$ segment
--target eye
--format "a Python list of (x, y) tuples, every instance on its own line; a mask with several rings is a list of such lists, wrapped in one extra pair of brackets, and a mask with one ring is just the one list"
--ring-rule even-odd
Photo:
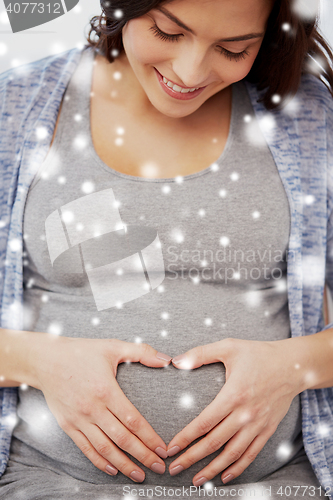
[(152, 31), (153, 31), (154, 35), (161, 39), (165, 41), (178, 41), (179, 37), (183, 36), (180, 34), (176, 35), (172, 35), (165, 33), (158, 28), (156, 24), (154, 26), (149, 29)]
[(225, 55), (228, 59), (237, 61), (241, 59), (244, 59), (250, 54), (245, 50), (239, 53), (234, 53), (227, 50), (222, 47), (219, 47), (220, 51), (220, 53)]
[[(153, 35), (165, 41), (178, 41), (181, 36), (184, 36), (181, 34), (174, 35), (168, 34), (160, 30), (156, 24), (150, 28), (150, 30), (155, 34)], [(239, 53), (234, 53), (227, 50), (222, 47), (219, 47), (220, 53), (224, 55), (230, 60), (237, 61), (241, 59), (244, 59), (249, 55), (247, 51), (245, 50)]]

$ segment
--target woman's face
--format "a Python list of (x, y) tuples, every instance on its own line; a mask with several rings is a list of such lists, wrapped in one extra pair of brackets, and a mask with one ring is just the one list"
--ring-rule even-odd
[[(207, 99), (234, 83), (241, 80), (248, 74), (259, 51), (265, 31), (267, 21), (273, 5), (273, 0), (174, 0), (149, 11), (145, 16), (130, 20), (123, 29), (123, 43), (126, 55), (132, 69), (147, 98), (156, 109), (166, 116), (177, 118), (188, 116), (197, 110)], [(189, 87), (200, 90), (188, 93)], [(163, 76), (169, 83), (163, 81)]]

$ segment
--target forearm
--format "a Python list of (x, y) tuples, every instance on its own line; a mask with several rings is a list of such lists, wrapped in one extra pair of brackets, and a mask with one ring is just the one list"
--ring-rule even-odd
[(296, 379), (300, 381), (300, 392), (309, 389), (316, 389), (333, 387), (333, 329), (324, 330), (312, 335), (305, 336), (288, 339), (281, 342), (290, 342), (286, 346), (286, 358), (293, 364), (295, 371)]
[(39, 389), (39, 384), (37, 376), (37, 371), (38, 355), (35, 353), (39, 352), (43, 345), (53, 341), (58, 341), (57, 337), (45, 333), (0, 329), (0, 387), (16, 387), (25, 384)]

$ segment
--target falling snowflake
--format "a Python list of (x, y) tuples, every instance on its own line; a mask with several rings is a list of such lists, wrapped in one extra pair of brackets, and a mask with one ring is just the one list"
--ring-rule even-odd
[(140, 165), (140, 173), (141, 171), (143, 177), (149, 178), (153, 178), (157, 177), (159, 169), (157, 164), (152, 161)]
[(164, 319), (169, 319), (169, 314), (168, 312), (164, 312), (161, 314), (161, 318)]
[(276, 456), (278, 459), (283, 461), (287, 459), (291, 456), (293, 449), (290, 443), (286, 442), (283, 442), (278, 448), (276, 454)]
[(73, 142), (74, 147), (80, 150), (84, 149), (87, 145), (87, 138), (81, 135), (77, 135), (79, 136), (76, 136)]
[(193, 406), (193, 397), (187, 393), (180, 398), (180, 404), (182, 407), (189, 408)]
[(229, 245), (230, 243), (230, 239), (226, 236), (224, 236), (220, 238), (220, 244), (225, 247)]
[(73, 222), (74, 218), (74, 213), (72, 211), (66, 210), (62, 212), (62, 220), (67, 224)]
[(212, 324), (212, 319), (210, 318), (205, 318), (204, 323), (206, 326), (211, 326)]
[(213, 163), (210, 168), (211, 168), (212, 171), (215, 172), (219, 170), (219, 165), (217, 163)]
[(261, 301), (261, 295), (259, 291), (253, 291), (253, 290), (245, 293), (244, 297), (245, 299), (245, 303), (251, 307), (255, 307), (260, 305)]
[(317, 433), (322, 437), (326, 437), (330, 436), (330, 429), (327, 425), (323, 424), (319, 424), (317, 427)]
[(260, 212), (256, 211), (252, 213), (252, 217), (255, 219), (259, 218), (260, 216)]
[(140, 337), (136, 337), (134, 341), (136, 343), (142, 343), (142, 339)]
[(219, 196), (223, 198), (226, 197), (227, 193), (227, 191), (225, 189), (221, 189), (219, 192)]
[(205, 216), (205, 212), (206, 213), (204, 209), (200, 209), (198, 212), (199, 216), (201, 217)]
[(66, 182), (66, 178), (64, 176), (60, 176), (58, 179), (58, 183), (61, 184), (65, 184)]
[(117, 71), (116, 70), (113, 74), (113, 78), (118, 81), (122, 78), (122, 76), (121, 72)]
[(235, 172), (233, 172), (230, 176), (230, 177), (232, 181), (236, 181), (239, 180), (239, 173)]
[(39, 140), (41, 140), (47, 137), (48, 133), (47, 129), (44, 127), (37, 127), (36, 130), (36, 135)]
[(249, 123), (253, 120), (252, 119), (251, 115), (247, 114), (248, 115), (245, 115), (243, 119), (245, 123)]
[(161, 334), (162, 337), (166, 337), (168, 334), (169, 333), (165, 330), (163, 330), (162, 329)]
[(122, 146), (124, 143), (124, 139), (120, 137), (119, 137), (114, 140), (116, 141), (114, 141), (116, 146)]
[(164, 185), (162, 188), (162, 192), (165, 194), (167, 194), (171, 191), (171, 187), (168, 185)]
[(53, 335), (60, 336), (62, 332), (62, 325), (61, 327), (60, 323), (54, 322), (49, 324), (47, 332)]
[(307, 195), (305, 196), (304, 197), (304, 202), (306, 205), (310, 205), (314, 203), (315, 201), (315, 197), (312, 195)]
[(184, 239), (184, 235), (182, 233), (179, 229), (175, 229), (172, 231), (172, 235), (171, 237), (178, 243), (183, 243)]
[(111, 52), (112, 57), (114, 57), (114, 58), (118, 56), (119, 54), (119, 50), (117, 49), (112, 49)]
[(288, 23), (284, 23), (281, 25), (281, 29), (286, 32), (287, 32), (291, 30), (291, 25)]
[(277, 104), (281, 102), (281, 96), (277, 94), (274, 94), (271, 99), (273, 103)]
[(122, 10), (120, 9), (116, 9), (113, 14), (116, 19), (121, 19), (123, 16), (124, 15)]
[(165, 287), (162, 285), (161, 285), (157, 287), (157, 291), (160, 293), (163, 293), (165, 291)]
[(125, 131), (126, 130), (122, 127), (117, 127), (116, 132), (118, 135), (124, 135)]
[[(206, 491), (211, 490), (213, 490), (214, 486), (215, 485), (211, 482), (206, 482), (203, 486), (203, 487)], [(210, 494), (209, 496), (211, 496)]]
[(85, 181), (81, 186), (81, 189), (83, 193), (88, 194), (92, 193), (95, 189), (95, 186), (93, 182), (89, 181)]
[(76, 122), (80, 122), (82, 119), (82, 115), (80, 114), (76, 114), (74, 115), (74, 119)]
[(175, 178), (175, 182), (179, 184), (183, 183), (184, 179), (184, 177), (182, 176), (176, 176)]
[(100, 319), (97, 317), (93, 317), (91, 321), (92, 325), (96, 326), (100, 324)]
[(11, 250), (11, 251), (16, 252), (20, 250), (22, 246), (22, 244), (20, 240), (18, 239), (13, 239), (9, 241), (9, 246)]

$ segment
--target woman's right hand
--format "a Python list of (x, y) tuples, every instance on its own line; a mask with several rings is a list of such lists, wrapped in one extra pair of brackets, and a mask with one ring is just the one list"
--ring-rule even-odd
[[(150, 367), (164, 367), (170, 363), (171, 358), (163, 353), (164, 360), (155, 356), (162, 354), (147, 344), (131, 343), (115, 339), (84, 339), (65, 337), (57, 337), (41, 344), (33, 352), (36, 381), (35, 387), (43, 392), (48, 406), (62, 429), (74, 442), (86, 457), (100, 470), (115, 475), (118, 469), (125, 475), (137, 482), (143, 481), (145, 476), (144, 471), (133, 462), (122, 450), (126, 451), (141, 463), (155, 472), (162, 474), (165, 470), (165, 464), (160, 457), (167, 458), (166, 445), (146, 420), (124, 394), (116, 379), (118, 364), (126, 361), (138, 362)], [(105, 469), (109, 464), (113, 469)]]

